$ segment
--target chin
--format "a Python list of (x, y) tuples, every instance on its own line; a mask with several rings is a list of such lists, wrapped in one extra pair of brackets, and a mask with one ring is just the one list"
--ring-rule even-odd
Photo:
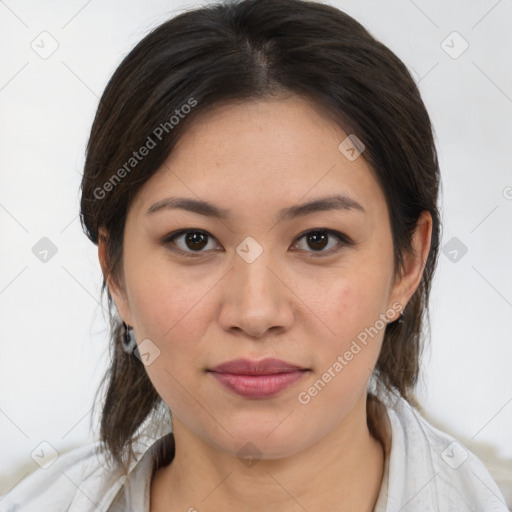
[(268, 423), (258, 423), (257, 421), (250, 425), (246, 423), (242, 425), (226, 425), (227, 429), (233, 437), (226, 434), (222, 439), (213, 439), (213, 445), (220, 450), (230, 455), (235, 456), (243, 461), (246, 459), (252, 460), (263, 459), (282, 459), (293, 455), (299, 452), (305, 448), (307, 441), (301, 433), (304, 430), (298, 426), (288, 425), (285, 427), (276, 421), (270, 429)]

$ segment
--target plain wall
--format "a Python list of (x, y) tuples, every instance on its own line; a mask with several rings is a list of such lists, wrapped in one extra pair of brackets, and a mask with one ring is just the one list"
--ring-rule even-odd
[[(5, 493), (37, 466), (30, 456), (43, 440), (63, 452), (95, 438), (89, 429), (94, 394), (108, 362), (106, 301), (100, 302), (101, 276), (96, 247), (83, 235), (78, 216), (80, 183), (85, 147), (98, 100), (108, 80), (126, 53), (152, 28), (192, 4), (155, 0), (148, 2), (131, 0), (38, 2), (29, 0), (0, 2), (0, 203), (0, 315), (0, 493)], [(512, 151), (512, 74), (510, 62), (512, 1), (346, 1), (329, 2), (354, 16), (406, 63), (417, 81), (435, 129), (442, 174), (443, 246), (432, 293), (431, 308), (432, 341), (424, 353), (424, 372), (418, 390), (427, 413), (454, 435), (491, 445), (501, 457), (512, 458)], [(56, 254), (44, 264), (31, 249), (45, 236), (58, 248)], [(49, 58), (42, 58), (33, 48), (49, 52), (56, 43), (58, 47)], [(470, 46), (459, 56), (466, 43)]]

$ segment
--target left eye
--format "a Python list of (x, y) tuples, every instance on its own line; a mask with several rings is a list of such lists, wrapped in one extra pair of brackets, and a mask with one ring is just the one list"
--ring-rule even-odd
[[(348, 245), (352, 242), (345, 235), (331, 230), (322, 229), (318, 230), (312, 230), (305, 233), (298, 238), (299, 240), (304, 239), (310, 248), (314, 249), (313, 253), (329, 253), (336, 252), (340, 247), (336, 248), (335, 246)], [(328, 250), (323, 250), (326, 248), (333, 237), (337, 238), (339, 242), (332, 245)], [(331, 250), (334, 246), (335, 250)], [(298, 246), (299, 242), (295, 245)]]
[[(208, 245), (209, 239), (215, 240), (209, 233), (198, 230), (181, 230), (166, 237), (163, 241), (163, 246), (177, 246), (170, 249), (189, 257), (195, 257), (200, 256), (203, 251)], [(352, 242), (348, 237), (335, 231), (324, 229), (318, 229), (305, 232), (297, 238), (298, 242), (292, 247), (296, 247), (300, 250), (308, 250), (300, 247), (300, 240), (304, 239), (313, 253), (331, 253), (335, 252), (341, 248), (335, 246), (350, 245)], [(333, 237), (338, 239), (338, 243), (330, 244)], [(177, 241), (181, 241), (181, 248), (179, 243)], [(325, 250), (327, 246), (329, 250)]]

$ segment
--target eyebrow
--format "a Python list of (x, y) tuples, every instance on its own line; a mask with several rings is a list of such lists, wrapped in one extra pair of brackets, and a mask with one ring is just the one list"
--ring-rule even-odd
[[(346, 195), (334, 195), (316, 199), (309, 202), (282, 209), (279, 211), (278, 220), (289, 220), (317, 212), (335, 210), (356, 210), (365, 213), (363, 206), (360, 203)], [(162, 210), (173, 209), (181, 209), (209, 217), (220, 219), (228, 219), (231, 213), (230, 210), (219, 207), (207, 201), (190, 198), (180, 197), (169, 197), (155, 203), (146, 211), (146, 215), (150, 215)]]

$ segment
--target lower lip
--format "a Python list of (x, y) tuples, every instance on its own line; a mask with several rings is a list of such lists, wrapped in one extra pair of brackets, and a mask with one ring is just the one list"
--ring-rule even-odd
[(245, 375), (215, 372), (211, 372), (214, 377), (223, 385), (230, 390), (239, 395), (248, 398), (266, 398), (275, 395), (288, 387), (300, 379), (307, 371), (292, 371), (292, 372), (264, 375)]

